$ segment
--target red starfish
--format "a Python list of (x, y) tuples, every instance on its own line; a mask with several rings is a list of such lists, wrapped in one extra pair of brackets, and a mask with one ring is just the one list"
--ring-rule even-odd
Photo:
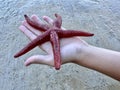
[(56, 14), (55, 15), (56, 19), (55, 19), (52, 27), (50, 28), (49, 29), (46, 25), (44, 26), (43, 26), (37, 23), (32, 21), (27, 15), (24, 15), (25, 19), (26, 19), (27, 23), (38, 30), (45, 32), (43, 34), (38, 36), (37, 38), (32, 41), (14, 56), (16, 58), (26, 53), (31, 50), (37, 46), (42, 44), (50, 40), (51, 43), (53, 48), (54, 58), (55, 69), (58, 70), (60, 69), (61, 63), (60, 48), (60, 38), (67, 38), (75, 36), (93, 36), (94, 34), (86, 32), (75, 30), (62, 30), (61, 27), (62, 23), (62, 19), (60, 15)]

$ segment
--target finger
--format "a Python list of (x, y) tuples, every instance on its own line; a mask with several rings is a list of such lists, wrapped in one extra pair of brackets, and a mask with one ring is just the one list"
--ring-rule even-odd
[(56, 27), (61, 28), (62, 23), (62, 19), (60, 15), (56, 14), (55, 15), (56, 19), (54, 21), (53, 25)]
[[(45, 31), (50, 28), (49, 27), (48, 25), (43, 23), (39, 18), (38, 16), (34, 14), (34, 15), (31, 16), (31, 20), (37, 25), (44, 29), (45, 29)], [(39, 27), (39, 31), (43, 31), (40, 29)], [(38, 28), (38, 27), (37, 26), (37, 28)]]
[(40, 20), (38, 16), (34, 14), (31, 16), (32, 21), (36, 22), (40, 24), (43, 24)]
[(61, 27), (62, 30), (67, 30), (63, 27)]
[(31, 40), (35, 39), (37, 36), (35, 35), (24, 26), (22, 25), (20, 26), (19, 27), (20, 31), (21, 31)]
[[(52, 53), (51, 44), (48, 42), (45, 43), (41, 45), (40, 44), (40, 48), (46, 52), (46, 53), (51, 54)], [(40, 24), (42, 24), (42, 23), (37, 15), (32, 15), (31, 18), (34, 22), (36, 22)], [(38, 30), (36, 30), (32, 29), (32, 32), (36, 31), (36, 34)], [(31, 29), (30, 27), (29, 29)], [(39, 34), (41, 34), (40, 32)], [(49, 19), (50, 19), (50, 18), (49, 17)]]
[(48, 55), (44, 56), (45, 55), (35, 55), (33, 56), (32, 56), (26, 60), (24, 64), (26, 65), (24, 66), (28, 66), (32, 64), (43, 64), (53, 66), (54, 64), (52, 57)]
[[(51, 18), (47, 16), (43, 16), (43, 18), (48, 24), (53, 25), (53, 21), (54, 22), (52, 18), (51, 20)], [(64, 27), (61, 27), (61, 29), (66, 30)]]
[[(29, 40), (32, 40), (36, 38), (37, 36), (38, 35), (42, 34), (41, 33), (41, 32), (37, 30), (32, 27), (25, 21), (23, 21), (24, 29), (25, 27), (26, 31), (25, 30), (21, 31), (24, 32), (27, 37), (31, 39)], [(51, 54), (52, 53), (51, 44), (48, 42), (45, 43), (41, 45), (40, 46), (41, 49), (47, 53)], [(38, 17), (36, 15), (32, 15), (31, 19), (32, 17), (32, 20), (39, 22), (40, 22)], [(35, 38), (33, 38), (34, 35)], [(39, 33), (40, 34), (38, 34), (38, 33)], [(36, 34), (36, 37), (35, 36)]]
[(43, 18), (48, 24), (53, 25), (53, 19), (51, 19), (51, 18), (47, 16), (43, 16)]
[(38, 36), (39, 35), (42, 33), (31, 26), (25, 21), (23, 21), (22, 24), (23, 25), (30, 31), (34, 34)]
[[(25, 26), (21, 25), (19, 28), (21, 32), (22, 31), (31, 41), (34, 40), (36, 37), (37, 39), (37, 36), (27, 29)], [(50, 43), (49, 42), (45, 42), (47, 43), (40, 45), (42, 46), (39, 46), (41, 49), (47, 53), (51, 53), (51, 49), (50, 51), (51, 47), (50, 49)]]

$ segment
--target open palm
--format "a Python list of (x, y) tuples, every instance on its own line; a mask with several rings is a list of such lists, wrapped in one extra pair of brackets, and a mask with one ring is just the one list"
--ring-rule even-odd
[[(77, 58), (83, 58), (79, 56), (80, 55), (77, 55), (81, 53), (82, 55), (82, 47), (83, 49), (85, 45), (86, 47), (87, 43), (86, 42), (77, 37), (74, 37), (70, 38), (64, 38), (60, 40), (60, 46), (61, 54), (62, 64), (69, 62), (75, 62)], [(31, 64), (44, 64), (52, 66), (54, 66), (54, 59), (53, 54), (52, 47), (50, 42), (47, 42), (43, 44), (39, 46), (39, 47), (47, 53), (47, 55), (35, 55), (30, 57), (25, 61), (25, 65), (27, 66)], [(19, 29), (31, 40), (35, 39), (37, 36), (42, 34), (42, 32), (41, 32), (36, 29), (32, 27), (25, 21), (24, 22), (23, 20), (22, 25), (20, 25)], [(50, 17), (46, 16), (43, 16), (43, 18), (47, 23), (48, 24), (44, 24), (39, 20), (38, 16), (34, 15), (32, 15), (31, 18), (33, 21), (38, 23), (42, 25), (47, 25), (48, 29), (49, 28), (53, 25), (53, 21)]]

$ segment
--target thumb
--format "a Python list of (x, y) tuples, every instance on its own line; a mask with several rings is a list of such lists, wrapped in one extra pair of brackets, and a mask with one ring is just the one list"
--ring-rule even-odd
[(24, 64), (26, 65), (24, 66), (28, 66), (32, 64), (43, 64), (47, 65), (54, 66), (54, 62), (53, 61), (52, 56), (48, 55), (35, 55), (33, 56), (32, 56), (27, 59)]

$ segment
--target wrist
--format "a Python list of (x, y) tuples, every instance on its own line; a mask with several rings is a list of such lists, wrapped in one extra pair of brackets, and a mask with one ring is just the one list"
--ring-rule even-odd
[(92, 53), (92, 51), (91, 51), (93, 47), (94, 46), (92, 46), (88, 44), (87, 45), (79, 46), (79, 48), (77, 50), (77, 54), (75, 55), (77, 55), (75, 63), (80, 65), (85, 66), (86, 64), (87, 62), (88, 64), (88, 60), (86, 59), (90, 59), (89, 58)]

